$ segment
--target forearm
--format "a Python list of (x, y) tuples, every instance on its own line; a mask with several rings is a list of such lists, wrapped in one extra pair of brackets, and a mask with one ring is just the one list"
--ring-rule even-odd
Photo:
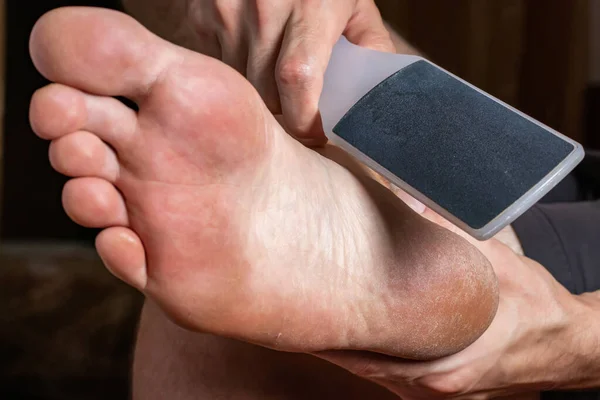
[(574, 296), (576, 310), (572, 318), (572, 323), (569, 330), (567, 338), (567, 343), (571, 346), (572, 354), (576, 355), (576, 362), (571, 367), (564, 370), (562, 378), (558, 385), (557, 389), (575, 389), (596, 388), (600, 387), (600, 292), (595, 292), (583, 294), (578, 296)]
[[(567, 318), (566, 329), (558, 335), (551, 334), (545, 349), (532, 355), (529, 359), (542, 358), (546, 361), (547, 382), (554, 382), (558, 389), (600, 388), (600, 292), (591, 292), (600, 289), (600, 276), (597, 271), (600, 254), (597, 245), (600, 217), (599, 203), (579, 202), (577, 203), (543, 204), (536, 205), (515, 222), (514, 227), (525, 254), (543, 265), (556, 281), (567, 289), (559, 297)], [(567, 290), (572, 293), (590, 292), (582, 295), (570, 295)], [(537, 317), (543, 321), (544, 313)]]
[(514, 370), (512, 386), (516, 388), (520, 386), (539, 391), (590, 389), (600, 387), (600, 317), (600, 294), (596, 293), (577, 296), (560, 290), (557, 296), (548, 302), (551, 306), (535, 315), (534, 329), (525, 329), (523, 334), (528, 339), (521, 339), (521, 343), (517, 345), (518, 353), (513, 357), (509, 357), (509, 364)]

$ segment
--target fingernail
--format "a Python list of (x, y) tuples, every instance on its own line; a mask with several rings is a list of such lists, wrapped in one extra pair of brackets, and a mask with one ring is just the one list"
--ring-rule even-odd
[(315, 137), (307, 138), (297, 138), (297, 140), (303, 144), (308, 147), (323, 147), (327, 144), (328, 140), (329, 139), (325, 136), (321, 136), (323, 137), (319, 137), (313, 138)]
[(422, 203), (402, 190), (394, 186), (393, 191), (402, 201), (414, 211), (419, 214), (423, 214), (426, 210), (426, 206)]

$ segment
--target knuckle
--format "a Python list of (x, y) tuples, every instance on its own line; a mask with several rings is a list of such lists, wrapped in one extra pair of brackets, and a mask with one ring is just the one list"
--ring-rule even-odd
[(471, 385), (469, 377), (469, 374), (459, 373), (452, 373), (448, 374), (422, 378), (420, 380), (422, 385), (440, 395), (449, 396), (456, 396), (468, 392)]
[(369, 359), (360, 359), (356, 360), (346, 367), (353, 374), (362, 378), (369, 379), (375, 379), (384, 377), (384, 372), (380, 364), (373, 361)]
[(278, 84), (284, 86), (288, 86), (304, 88), (310, 87), (317, 78), (317, 71), (314, 64), (305, 60), (290, 59), (288, 60), (284, 60), (280, 62), (277, 68), (277, 73), (276, 73)]

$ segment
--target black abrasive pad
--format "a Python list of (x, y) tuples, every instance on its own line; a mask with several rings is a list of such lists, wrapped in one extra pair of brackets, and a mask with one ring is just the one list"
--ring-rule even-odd
[(355, 104), (333, 129), (334, 133), (474, 229), (483, 227), (533, 187), (574, 150), (573, 145), (468, 86), (426, 61), (419, 61), (404, 68), (382, 82)]

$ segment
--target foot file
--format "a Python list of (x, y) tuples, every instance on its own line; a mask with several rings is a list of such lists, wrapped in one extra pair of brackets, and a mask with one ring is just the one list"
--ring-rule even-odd
[(584, 152), (581, 145), (515, 109), (421, 57), (378, 52), (353, 45), (342, 37), (334, 48), (324, 79), (324, 86), (319, 105), (325, 130), (330, 140), (472, 236), (480, 240), (488, 239), (513, 221), (534, 204), (559, 182), (582, 160)]

